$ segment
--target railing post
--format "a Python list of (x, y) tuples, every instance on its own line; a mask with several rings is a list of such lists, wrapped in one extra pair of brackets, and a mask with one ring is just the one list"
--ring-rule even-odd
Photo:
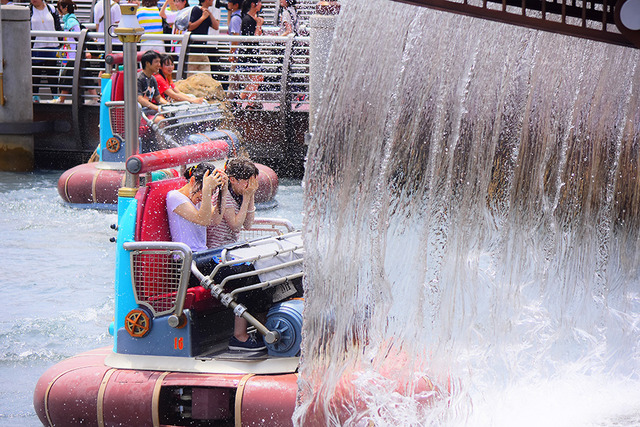
[(280, 101), (280, 121), (284, 135), (289, 139), (288, 134), (288, 128), (289, 130), (288, 122), (291, 110), (291, 99), (289, 91), (290, 86), (289, 83), (289, 75), (291, 59), (293, 48), (294, 35), (290, 34), (286, 43), (283, 57), (281, 81), (280, 83), (281, 87), (279, 103)]
[[(104, 55), (111, 54), (112, 52), (112, 39), (109, 31), (112, 23), (111, 10), (111, 0), (103, 0), (103, 5), (104, 39)], [(105, 63), (105, 73), (111, 74), (112, 70), (111, 64)]]
[[(0, 106), (4, 106), (6, 102), (6, 98), (4, 96), (4, 78), (3, 80), (4, 72), (4, 53), (3, 55), (4, 49), (2, 43), (0, 43)], [(2, 9), (0, 6), (0, 35), (2, 35)]]
[(177, 80), (183, 79), (187, 78), (186, 73), (187, 67), (186, 62), (188, 57), (188, 53), (191, 34), (191, 32), (187, 31), (183, 35), (181, 43), (181, 47), (179, 56), (178, 61), (178, 67), (176, 73)]
[[(144, 31), (139, 25), (136, 18), (136, 11), (138, 6), (134, 4), (124, 4), (120, 6), (122, 13), (122, 19), (119, 26), (115, 29), (115, 33), (123, 43), (123, 67), (125, 111), (125, 157), (127, 158), (139, 153), (139, 134), (138, 132), (140, 119), (138, 114), (136, 68), (137, 60), (137, 43), (139, 42)], [(138, 175), (126, 172), (125, 183), (119, 194), (124, 190), (128, 193), (138, 187), (139, 181)]]
[(77, 135), (77, 140), (78, 148), (82, 150), (82, 143), (80, 131), (80, 119), (79, 110), (82, 103), (80, 84), (82, 68), (81, 66), (84, 59), (87, 35), (88, 30), (83, 28), (78, 38), (76, 46), (76, 54), (74, 62), (73, 76), (71, 92), (72, 125), (74, 129), (74, 134)]

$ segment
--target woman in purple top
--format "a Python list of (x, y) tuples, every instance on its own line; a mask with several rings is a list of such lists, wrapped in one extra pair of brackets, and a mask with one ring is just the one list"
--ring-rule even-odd
[(202, 163), (190, 167), (185, 171), (184, 176), (188, 181), (184, 186), (177, 190), (172, 190), (167, 194), (166, 205), (172, 240), (187, 244), (194, 253), (207, 249), (206, 242), (206, 226), (212, 224), (219, 224), (223, 218), (219, 209), (213, 209), (212, 200), (213, 189), (227, 183), (226, 175), (215, 169), (213, 165), (206, 163)]

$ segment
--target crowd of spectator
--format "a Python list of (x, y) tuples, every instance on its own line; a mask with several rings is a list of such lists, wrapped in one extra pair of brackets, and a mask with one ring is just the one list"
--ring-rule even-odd
[[(198, 6), (189, 6), (188, 0), (163, 0), (160, 6), (156, 0), (140, 0), (136, 15), (139, 25), (145, 30), (139, 45), (140, 51), (154, 51), (160, 54), (181, 54), (181, 40), (174, 40), (170, 43), (148, 37), (154, 34), (171, 33), (177, 35), (187, 31), (195, 35), (212, 35), (219, 34), (222, 10), (226, 8), (228, 35), (259, 36), (263, 34), (264, 19), (260, 15), (262, 4), (261, 0), (233, 0), (223, 3), (218, 0), (199, 0)], [(76, 58), (77, 37), (60, 38), (38, 36), (33, 42), (33, 52), (32, 59), (34, 92), (38, 89), (42, 79), (47, 78), (53, 96), (60, 94), (54, 101), (64, 103), (70, 91), (64, 88), (69, 86)], [(248, 109), (261, 109), (262, 105), (257, 99), (260, 86), (264, 81), (264, 72), (256, 42), (231, 42), (228, 60), (232, 63), (229, 81), (235, 99), (232, 105), (236, 107), (243, 105)], [(78, 32), (84, 27), (74, 14), (76, 6), (73, 0), (58, 0), (57, 8), (43, 0), (30, 0), (31, 30)], [(203, 72), (209, 73), (216, 79), (221, 80), (219, 65), (220, 53), (205, 41), (193, 40), (189, 46), (189, 73)], [(285, 36), (298, 33), (299, 26), (295, 6), (296, 0), (280, 0), (279, 27), (277, 34)], [(163, 91), (172, 100), (185, 100), (186, 95), (176, 91), (172, 81), (173, 77), (166, 74), (172, 72), (173, 59), (164, 56), (161, 76)], [(93, 19), (97, 32), (104, 34), (104, 16), (105, 0), (98, 0), (93, 9)], [(119, 0), (110, 0), (111, 25), (117, 26), (121, 18)], [(94, 52), (104, 52), (104, 39), (99, 38), (92, 41), (95, 45)], [(112, 51), (120, 51), (123, 45), (118, 38), (112, 37)], [(87, 92), (97, 99), (95, 88)], [(91, 60), (92, 56), (87, 52), (84, 59)], [(37, 91), (34, 95), (34, 101), (39, 102)]]

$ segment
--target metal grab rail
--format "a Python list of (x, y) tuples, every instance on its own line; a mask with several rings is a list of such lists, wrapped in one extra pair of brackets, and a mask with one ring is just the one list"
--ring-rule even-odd
[[(309, 37), (247, 36), (231, 36), (225, 35), (209, 36), (193, 35), (188, 32), (181, 35), (147, 35), (148, 39), (162, 44), (176, 62), (176, 77), (182, 79), (198, 73), (208, 74), (221, 83), (229, 98), (239, 100), (244, 97), (259, 103), (269, 103), (273, 109), (278, 109), (282, 112), (292, 111), (308, 104), (309, 86)], [(104, 52), (96, 41), (102, 34), (84, 29), (80, 33), (66, 32), (31, 31), (32, 43), (38, 37), (54, 37), (59, 39), (60, 43), (68, 45), (67, 52), (76, 55), (71, 69), (71, 59), (52, 55), (52, 51), (57, 52), (61, 49), (32, 49), (32, 68), (35, 78), (33, 91), (42, 101), (54, 99), (59, 93), (59, 89), (70, 92), (64, 96), (70, 98), (75, 110), (82, 104), (97, 101), (100, 88), (100, 76), (105, 68)], [(256, 79), (260, 80), (255, 90), (250, 84)]]
[[(166, 241), (134, 241), (123, 243), (123, 248), (130, 252), (131, 278), (136, 303), (148, 308), (154, 317), (170, 315), (169, 324), (174, 327), (179, 326), (186, 298), (190, 273), (194, 274), (206, 288), (211, 289), (213, 295), (226, 306), (231, 307), (238, 316), (243, 316), (247, 308), (234, 301), (236, 293), (261, 288), (265, 289), (303, 276), (303, 272), (285, 275), (281, 278), (239, 288), (229, 293), (224, 293), (224, 287), (229, 280), (259, 275), (268, 271), (275, 271), (303, 263), (302, 258), (267, 268), (260, 269), (247, 273), (241, 273), (228, 276), (219, 284), (215, 284), (210, 280), (214, 275), (204, 276), (195, 265), (190, 247), (182, 243)], [(240, 260), (226, 260), (227, 249), (223, 250), (222, 261), (213, 271), (217, 273), (222, 267), (244, 262), (250, 262), (304, 249), (301, 244), (290, 248)], [(274, 228), (282, 226), (289, 227), (290, 221), (258, 217), (257, 222), (262, 225), (272, 224)], [(267, 238), (263, 242), (269, 242), (300, 235), (300, 231)], [(259, 324), (266, 334), (270, 332), (247, 312), (248, 317)], [(235, 248), (245, 245), (240, 243)]]
[(155, 317), (172, 313), (172, 316), (178, 317), (182, 314), (188, 285), (189, 274), (192, 262), (192, 253), (190, 248), (185, 244), (178, 242), (164, 242), (148, 241), (146, 242), (125, 242), (122, 247), (131, 253), (131, 272), (132, 284), (136, 303), (148, 307)]
[[(285, 274), (276, 279), (261, 281), (256, 284), (242, 286), (230, 292), (225, 292), (225, 285), (231, 281), (260, 275), (264, 273), (278, 271), (303, 264), (303, 258), (281, 263), (277, 265), (253, 270), (247, 272), (232, 274), (226, 277), (218, 284), (214, 283), (213, 279), (222, 268), (238, 264), (251, 263), (304, 249), (304, 245), (295, 245), (282, 249), (247, 257), (227, 260), (227, 255), (230, 251), (244, 247), (244, 243), (221, 250), (220, 261), (209, 275), (203, 274), (197, 267), (194, 260), (192, 264), (191, 271), (205, 289), (209, 289), (212, 295), (225, 306), (233, 309), (235, 315), (244, 318), (264, 336), (265, 342), (272, 344), (281, 339), (278, 331), (272, 331), (265, 327), (262, 323), (249, 313), (244, 305), (236, 302), (235, 297), (240, 293), (260, 289), (267, 289), (303, 277), (304, 271)], [(302, 232), (294, 232), (276, 237), (263, 239), (260, 243), (272, 243), (280, 244), (280, 241), (288, 238), (300, 236)]]

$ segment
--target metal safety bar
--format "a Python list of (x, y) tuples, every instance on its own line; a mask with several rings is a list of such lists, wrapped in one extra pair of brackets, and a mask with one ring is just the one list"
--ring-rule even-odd
[(273, 236), (279, 236), (288, 233), (294, 232), (295, 228), (289, 220), (277, 218), (255, 218), (250, 229), (242, 229), (240, 235), (240, 241), (245, 241), (253, 240), (260, 237)]
[[(230, 260), (225, 259), (230, 251), (245, 245), (244, 244), (236, 246), (231, 246), (223, 249), (220, 257), (222, 261), (214, 269), (209, 275), (212, 280), (220, 269), (226, 266), (237, 264), (254, 262), (261, 259), (277, 256), (282, 254), (299, 250), (305, 247), (302, 245), (297, 245), (293, 247), (282, 250), (275, 250), (272, 252), (265, 254), (260, 254), (256, 256)], [(266, 242), (270, 240), (275, 241), (281, 240), (301, 234), (301, 232), (294, 232), (264, 240), (261, 242)]]
[[(264, 336), (264, 340), (270, 344), (276, 342), (280, 339), (280, 334), (276, 331), (269, 330), (264, 325), (248, 312), (246, 306), (235, 301), (236, 294), (246, 291), (269, 288), (303, 277), (304, 271), (285, 275), (280, 278), (240, 287), (230, 292), (225, 292), (224, 287), (231, 280), (246, 278), (302, 264), (302, 258), (273, 266), (242, 273), (234, 274), (227, 276), (218, 284), (213, 283), (213, 278), (219, 272), (221, 268), (244, 263), (251, 263), (261, 259), (269, 258), (303, 249), (304, 245), (297, 245), (281, 250), (274, 250), (270, 252), (254, 256), (230, 260), (226, 259), (228, 252), (246, 246), (242, 244), (223, 249), (221, 253), (221, 262), (217, 264), (213, 271), (208, 275), (203, 274), (197, 267), (194, 260), (192, 264), (191, 271), (205, 289), (210, 289), (212, 295), (225, 306), (233, 309), (235, 315), (244, 318)], [(301, 232), (293, 232), (281, 236), (263, 239), (260, 243), (275, 242), (292, 237), (301, 235)]]
[[(211, 293), (217, 298), (227, 307), (231, 308), (236, 316), (244, 318), (251, 325), (256, 328), (257, 331), (263, 335), (263, 340), (269, 344), (275, 343), (280, 340), (280, 333), (277, 331), (272, 331), (265, 327), (261, 322), (248, 312), (246, 307), (243, 305), (238, 303), (228, 296), (228, 294), (222, 293), (216, 295)], [(204, 286), (211, 280), (201, 272), (198, 269), (194, 262), (192, 262), (192, 273)]]
[[(158, 113), (164, 117), (156, 123), (165, 131), (177, 128), (194, 125), (198, 125), (198, 127), (202, 127), (203, 122), (213, 122), (218, 123), (224, 119), (224, 114), (217, 104), (193, 104), (185, 102), (160, 105)], [(143, 113), (143, 117), (148, 124), (155, 122), (152, 118)]]
[[(247, 292), (260, 289), (268, 289), (304, 276), (304, 272), (300, 272), (284, 276), (278, 279), (265, 281), (233, 290), (229, 295), (232, 298), (241, 293)], [(266, 269), (256, 270), (255, 274), (259, 274), (271, 271), (275, 271), (279, 269), (304, 263), (302, 258), (298, 260), (287, 263), (284, 263), (278, 268), (271, 270)], [(236, 277), (231, 277), (231, 280), (242, 277), (240, 275), (236, 275)], [(224, 286), (222, 283), (220, 286)]]
[(213, 122), (218, 123), (224, 119), (224, 115), (219, 106), (212, 104), (193, 104), (187, 103), (180, 108), (176, 108), (176, 103), (161, 105), (159, 112), (164, 118), (157, 123), (166, 131), (177, 128), (194, 125), (202, 126), (203, 122)]

